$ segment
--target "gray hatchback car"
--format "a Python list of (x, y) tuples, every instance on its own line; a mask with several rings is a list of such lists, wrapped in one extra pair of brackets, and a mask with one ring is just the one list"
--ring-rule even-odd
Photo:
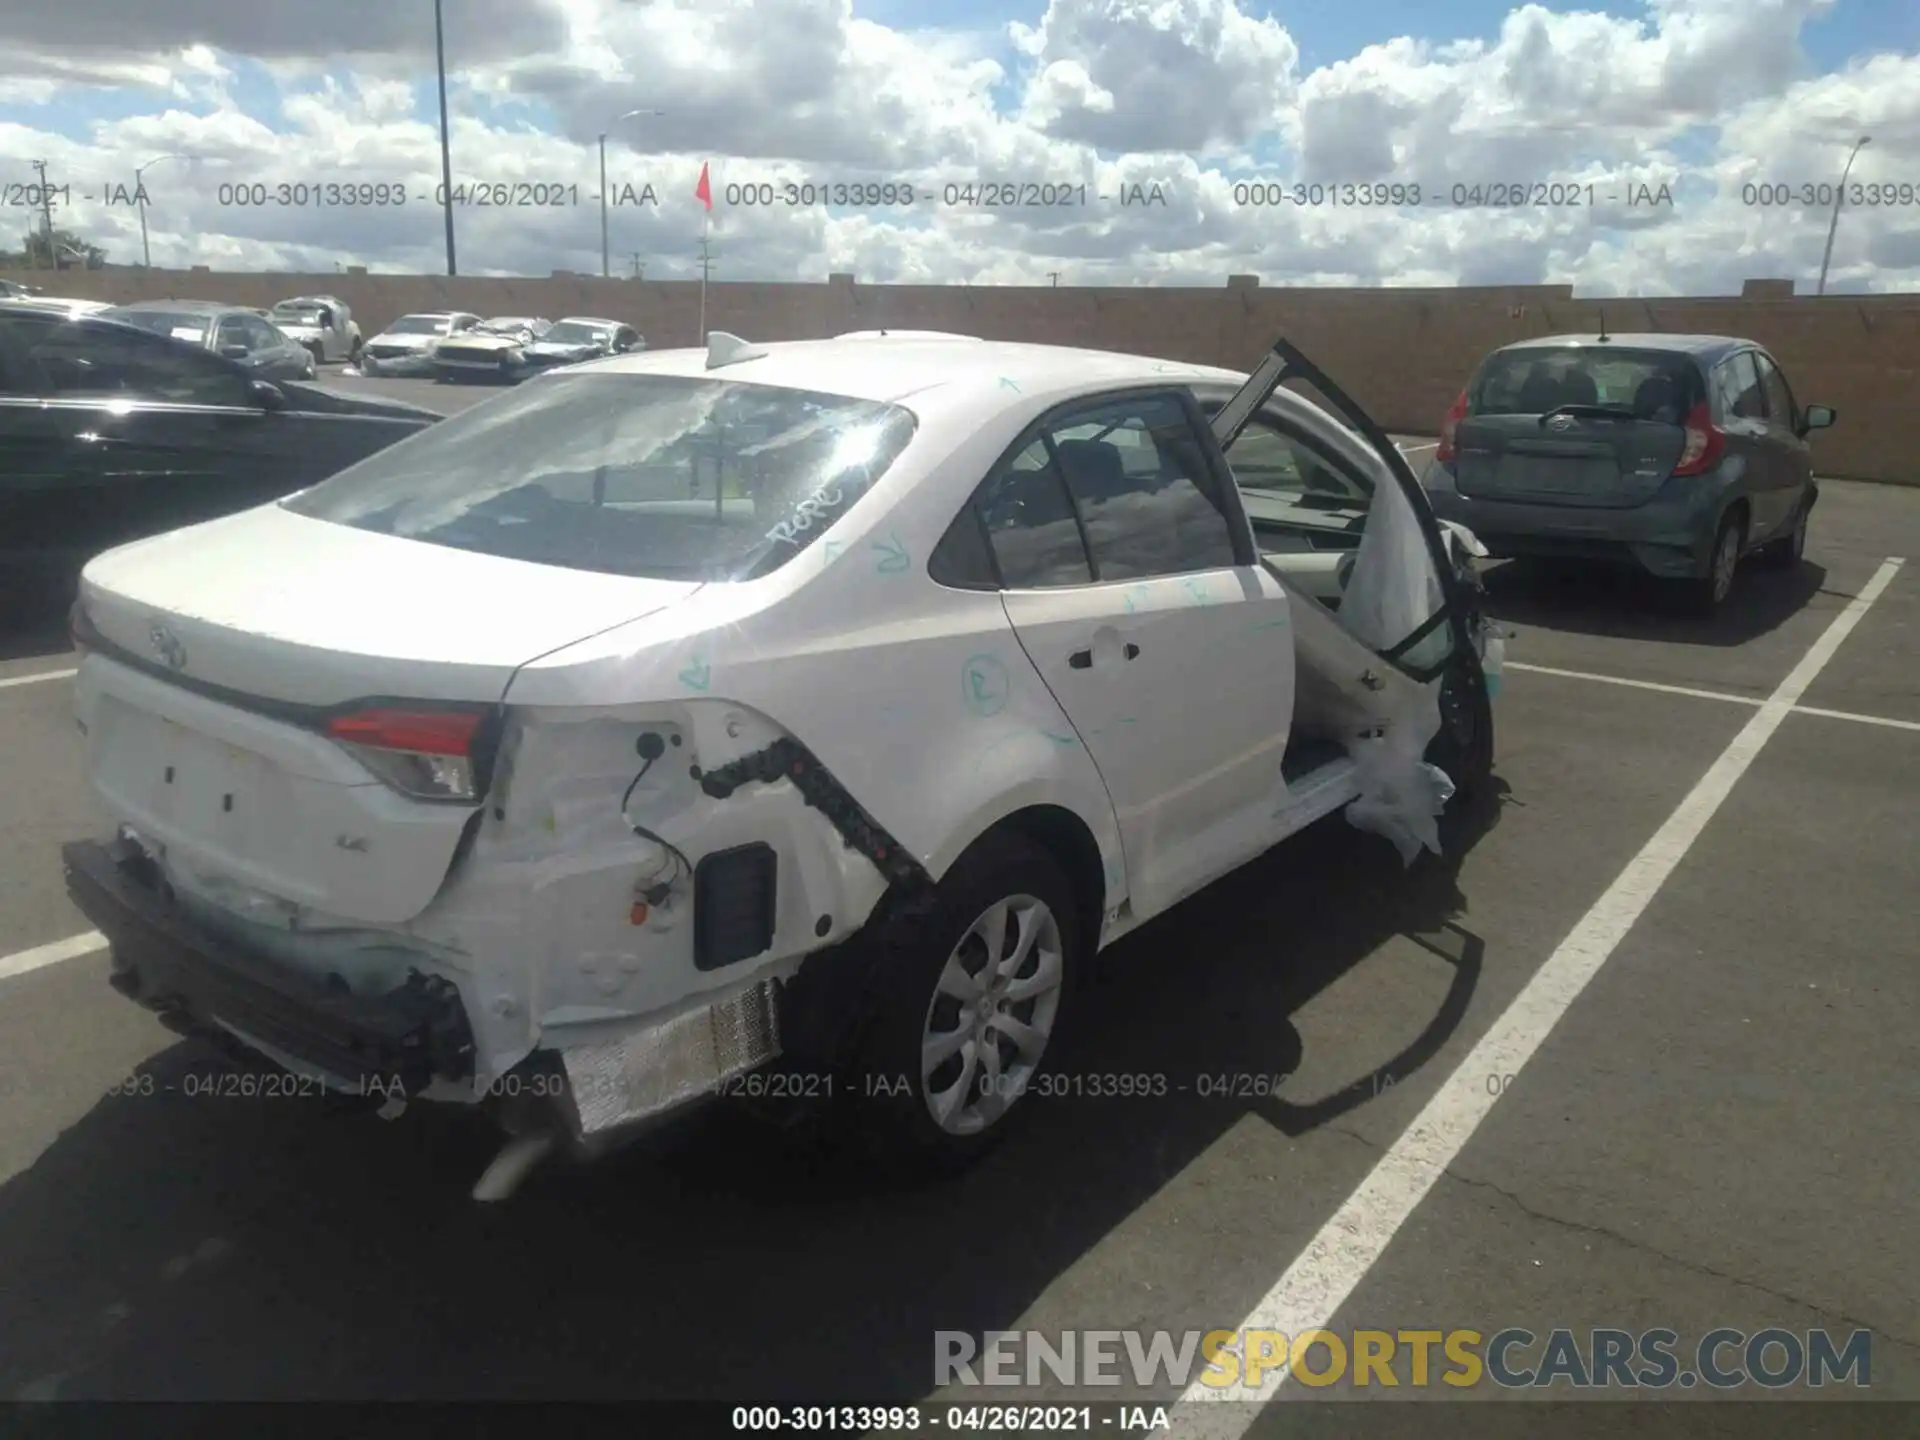
[(1780, 366), (1763, 348), (1748, 340), (1714, 336), (1628, 334), (1542, 337), (1504, 347), (1485, 357), (1443, 421), (1440, 442), (1423, 481), (1438, 516), (1470, 527), (1494, 556), (1560, 557), (1624, 562), (1687, 585), (1703, 608), (1714, 609), (1727, 599), (1741, 559), (1752, 554), (1790, 566), (1803, 554), (1809, 514), (1817, 498), (1807, 435), (1836, 422), (1832, 407), (1798, 404)]

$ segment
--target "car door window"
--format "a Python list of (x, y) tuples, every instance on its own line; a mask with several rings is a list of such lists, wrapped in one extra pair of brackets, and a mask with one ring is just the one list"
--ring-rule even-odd
[(1188, 408), (1173, 394), (1121, 398), (1067, 416), (1047, 428), (1043, 436), (1077, 510), (1097, 581), (1137, 580), (1234, 566), (1237, 561), (1228, 511)]
[(245, 343), (254, 351), (267, 351), (281, 348), (285, 342), (282, 333), (266, 321), (253, 317), (247, 317), (240, 321)]
[(74, 322), (59, 327), (31, 347), (32, 358), (47, 377), (49, 392), (65, 398), (130, 396), (175, 403), (252, 408), (247, 378), (196, 347), (125, 326)]
[[(1035, 589), (1088, 584), (1095, 578), (1072, 499), (1043, 439), (1035, 439), (987, 481), (974, 502), (979, 524), (983, 523), (1001, 584), (1010, 589)], [(970, 523), (964, 514), (958, 524)]]
[(1795, 405), (1790, 391), (1781, 372), (1767, 357), (1756, 354), (1751, 357), (1758, 367), (1770, 415), (1783, 426), (1794, 426), (1798, 419)]
[(249, 340), (242, 317), (228, 316), (220, 320), (216, 328), (213, 347), (216, 352), (222, 352), (229, 346), (241, 346), (252, 352), (255, 347)]
[(1716, 372), (1716, 379), (1725, 413), (1730, 418), (1765, 420), (1766, 416), (1765, 393), (1750, 352), (1743, 352), (1730, 358)]

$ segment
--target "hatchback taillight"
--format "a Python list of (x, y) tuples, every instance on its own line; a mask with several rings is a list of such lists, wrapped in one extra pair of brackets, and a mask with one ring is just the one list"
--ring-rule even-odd
[(1690, 476), (1705, 473), (1717, 463), (1724, 449), (1725, 434), (1714, 424), (1708, 404), (1703, 401), (1695, 405), (1684, 421), (1684, 444), (1680, 457), (1671, 474), (1677, 476)]
[(1450, 463), (1455, 458), (1458, 426), (1467, 417), (1469, 405), (1467, 392), (1463, 390), (1446, 413), (1442, 423), (1438, 444), (1436, 448), (1436, 460), (1442, 463)]
[(480, 712), (371, 708), (334, 717), (326, 723), (326, 733), (351, 751), (374, 774), (395, 789), (416, 799), (477, 802), (476, 742), (485, 717)]

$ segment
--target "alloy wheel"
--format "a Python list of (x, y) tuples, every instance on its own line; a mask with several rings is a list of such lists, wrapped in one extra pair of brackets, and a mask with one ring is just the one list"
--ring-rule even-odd
[(1022, 893), (995, 901), (974, 920), (948, 957), (927, 1010), (921, 1041), (922, 1092), (934, 1122), (950, 1135), (974, 1135), (989, 1128), (1002, 1118), (1031, 1082), (1041, 1062), (1058, 1013), (1066, 970), (1064, 945), (1059, 921), (1044, 900)]

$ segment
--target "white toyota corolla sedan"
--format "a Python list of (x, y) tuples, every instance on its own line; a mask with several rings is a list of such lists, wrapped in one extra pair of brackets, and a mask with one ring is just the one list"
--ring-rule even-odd
[[(699, 1098), (730, 1092), (839, 1102), (881, 1153), (949, 1167), (990, 1145), (1040, 1073), (1102, 948), (1283, 839), (1337, 811), (1413, 856), (1440, 846), (1438, 817), (1488, 777), (1498, 650), (1477, 607), (1470, 534), (1441, 525), (1388, 437), (1283, 340), (1252, 375), (1146, 358), (933, 334), (875, 332), (762, 347), (716, 333), (707, 349), (623, 355), (535, 378), (278, 502), (105, 552), (86, 568), (74, 617), (78, 711), (92, 781), (118, 832), (64, 847), (70, 893), (112, 943), (115, 987), (190, 1032), (337, 1091), (493, 1106), (510, 1137), (475, 1193), (498, 1198), (547, 1150), (594, 1154)], [(1280, 387), (1308, 381), (1325, 404)]]

